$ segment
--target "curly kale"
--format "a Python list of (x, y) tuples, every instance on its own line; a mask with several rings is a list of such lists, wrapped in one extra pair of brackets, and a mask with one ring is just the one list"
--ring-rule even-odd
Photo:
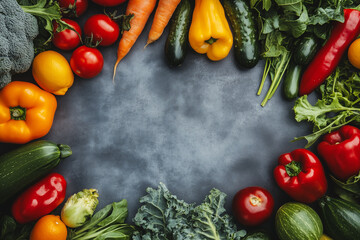
[(212, 189), (209, 194), (200, 205), (189, 204), (182, 200), (179, 200), (176, 196), (171, 194), (164, 184), (160, 183), (158, 189), (149, 188), (146, 190), (148, 194), (140, 199), (142, 205), (133, 219), (134, 223), (142, 229), (134, 233), (133, 240), (164, 240), (168, 239), (177, 240), (196, 240), (200, 239), (205, 240), (218, 240), (222, 239), (233, 240), (239, 240), (247, 234), (245, 230), (238, 230), (233, 220), (226, 212), (224, 207), (226, 194), (216, 189)]
[(33, 40), (38, 34), (38, 26), (36, 18), (30, 14), (24, 12), (15, 0), (1, 0), (0, 3), (0, 89), (11, 81), (11, 74), (26, 72), (30, 67), (34, 56)]

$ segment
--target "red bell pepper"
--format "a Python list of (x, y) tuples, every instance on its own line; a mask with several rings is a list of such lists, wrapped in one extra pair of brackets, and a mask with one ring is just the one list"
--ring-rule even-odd
[(301, 202), (308, 203), (314, 202), (325, 194), (327, 189), (327, 182), (321, 162), (313, 153), (305, 149), (297, 149), (289, 153), (282, 154), (279, 158), (278, 162), (279, 164), (274, 171), (274, 176), (277, 183), (281, 189), (294, 199)]
[(346, 181), (350, 177), (359, 173), (360, 169), (360, 129), (352, 126), (347, 125), (342, 127), (338, 130), (328, 134), (323, 137), (323, 141), (318, 144), (318, 151), (321, 157), (323, 158), (330, 170), (334, 175), (334, 176), (340, 180)]
[(54, 210), (58, 206), (62, 203), (65, 198), (66, 191), (66, 187), (67, 183), (63, 176), (57, 173), (51, 173), (41, 180), (34, 185), (30, 187), (18, 197), (15, 201), (12, 206), (12, 214), (16, 221), (22, 224), (36, 220), (43, 216), (48, 214)]
[(336, 23), (326, 44), (322, 47), (304, 72), (301, 80), (299, 92), (300, 96), (310, 93), (323, 83), (328, 76), (333, 72), (341, 59), (343, 55), (349, 46), (355, 39), (360, 33), (360, 11), (353, 9), (344, 9), (344, 23), (338, 22)]

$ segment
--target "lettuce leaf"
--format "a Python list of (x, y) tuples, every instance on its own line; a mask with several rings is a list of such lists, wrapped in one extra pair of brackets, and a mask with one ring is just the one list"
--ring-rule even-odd
[(230, 216), (226, 214), (226, 211), (224, 207), (226, 194), (216, 189), (212, 189), (202, 204), (196, 206), (193, 204), (189, 204), (171, 194), (164, 184), (160, 183), (158, 189), (147, 188), (147, 194), (139, 200), (143, 204), (139, 209), (133, 220), (135, 224), (140, 227), (143, 231), (137, 231), (133, 236), (133, 240), (157, 240), (172, 239), (177, 240), (204, 239), (221, 240), (219, 239), (238, 240), (245, 236), (245, 230), (238, 231), (235, 224)]

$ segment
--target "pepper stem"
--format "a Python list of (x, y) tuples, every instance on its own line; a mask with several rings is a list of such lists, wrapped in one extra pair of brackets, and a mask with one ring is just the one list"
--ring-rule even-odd
[(15, 107), (10, 107), (10, 115), (12, 120), (25, 120), (26, 118), (26, 109), (19, 106)]
[(211, 38), (205, 41), (207, 43), (211, 45), (212, 44), (216, 42), (218, 40), (212, 37)]
[(302, 170), (302, 166), (301, 162), (295, 161), (293, 161), (291, 162), (285, 166), (285, 167), (287, 174), (291, 177), (297, 176)]

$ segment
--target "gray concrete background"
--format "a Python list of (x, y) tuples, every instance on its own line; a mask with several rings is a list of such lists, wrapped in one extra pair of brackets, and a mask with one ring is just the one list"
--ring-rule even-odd
[[(276, 185), (271, 173), (277, 162), (277, 157), (281, 154), (304, 146), (305, 142), (289, 142), (296, 136), (304, 135), (310, 132), (310, 125), (296, 123), (292, 112), (293, 102), (285, 101), (280, 87), (275, 95), (263, 109), (260, 104), (266, 92), (260, 96), (256, 96), (265, 62), (261, 62), (251, 70), (237, 68), (232, 50), (227, 58), (219, 62), (210, 62), (205, 55), (196, 54), (190, 48), (183, 67), (169, 68), (164, 57), (164, 46), (167, 30), (161, 39), (144, 49), (151, 20), (128, 56), (119, 64), (115, 84), (112, 83), (112, 71), (116, 56), (117, 44), (111, 47), (100, 49), (104, 55), (105, 65), (100, 75), (93, 79), (88, 80), (76, 78), (74, 84), (65, 96), (57, 97), (58, 107), (51, 132), (44, 138), (56, 142), (70, 145), (74, 153), (54, 170), (64, 175), (68, 183), (67, 196), (86, 188), (95, 188), (99, 190), (100, 202), (98, 209), (112, 202), (127, 198), (129, 206), (129, 221), (135, 215), (139, 198), (145, 194), (146, 187), (157, 187), (159, 182), (165, 183), (169, 189), (181, 199), (191, 202), (200, 203), (211, 188), (218, 188), (228, 195), (227, 207), (230, 211), (231, 199), (238, 190), (250, 186), (263, 186), (273, 193), (277, 207), (289, 199)], [(0, 144), (1, 153), (17, 146), (6, 144)], [(273, 218), (260, 227), (273, 228)], [(88, 15), (102, 10), (92, 7)], [(70, 53), (64, 55), (69, 59)]]

